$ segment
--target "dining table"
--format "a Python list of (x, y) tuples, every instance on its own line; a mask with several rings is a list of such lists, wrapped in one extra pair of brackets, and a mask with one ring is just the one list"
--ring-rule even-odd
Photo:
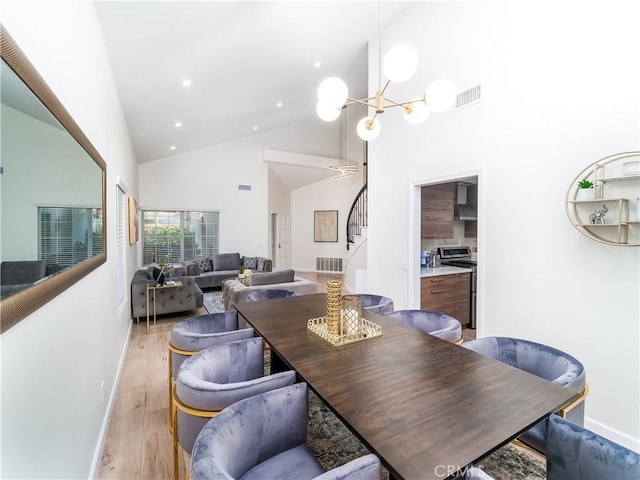
[(362, 443), (369, 450), (378, 456), (393, 479), (444, 479), (464, 475), (465, 469), (506, 444), (537, 423), (571, 402), (578, 394), (551, 382), (423, 332), (367, 310), (363, 311), (363, 318), (380, 326), (382, 335), (336, 347), (307, 328), (309, 320), (322, 318), (327, 315), (326, 293), (235, 304), (239, 315), (262, 337), (271, 350), (271, 372), (292, 369)]

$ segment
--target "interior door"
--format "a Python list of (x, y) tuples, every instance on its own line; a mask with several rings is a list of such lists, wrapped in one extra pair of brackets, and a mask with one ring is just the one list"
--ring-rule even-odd
[(290, 268), (290, 215), (287, 213), (274, 213), (274, 226), (273, 231), (274, 235), (273, 244), (275, 268), (282, 269)]

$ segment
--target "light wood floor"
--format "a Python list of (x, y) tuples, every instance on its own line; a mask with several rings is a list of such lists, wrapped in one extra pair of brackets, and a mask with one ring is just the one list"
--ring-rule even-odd
[[(172, 326), (178, 321), (193, 315), (208, 313), (202, 308), (182, 315), (159, 316), (157, 325), (151, 327), (150, 334), (146, 334), (145, 322), (134, 324), (110, 420), (102, 457), (102, 461), (97, 473), (97, 479), (158, 480), (173, 478), (173, 467), (172, 438), (168, 429), (168, 343)], [(326, 285), (329, 280), (342, 280), (342, 274), (321, 274), (300, 272), (299, 275), (317, 282), (319, 292), (326, 292)], [(465, 340), (475, 338), (475, 330), (464, 329)], [(182, 478), (184, 478), (184, 469), (181, 461)]]

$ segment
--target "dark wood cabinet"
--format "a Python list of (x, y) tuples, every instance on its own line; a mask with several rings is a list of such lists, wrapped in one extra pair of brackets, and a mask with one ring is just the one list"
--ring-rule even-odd
[(421, 188), (421, 237), (425, 239), (446, 239), (453, 238), (454, 222), (454, 211), (455, 183), (446, 183), (444, 184), (425, 186)]
[(470, 303), (471, 281), (471, 273), (440, 275), (421, 278), (421, 309), (425, 310), (441, 312), (456, 318), (464, 327), (470, 323)]
[[(467, 205), (472, 206), (477, 210), (477, 204), (478, 188), (477, 184), (471, 185), (467, 188)], [(465, 223), (465, 238), (477, 238), (477, 220), (466, 220)]]

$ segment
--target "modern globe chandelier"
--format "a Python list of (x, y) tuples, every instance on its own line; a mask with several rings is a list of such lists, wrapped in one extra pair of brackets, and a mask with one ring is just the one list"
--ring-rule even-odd
[[(324, 80), (320, 85), (317, 92), (318, 100), (316, 107), (317, 114), (323, 121), (333, 121), (339, 117), (343, 108), (351, 104), (359, 103), (373, 109), (374, 113), (366, 116), (359, 121), (356, 128), (357, 134), (362, 140), (367, 141), (375, 139), (380, 131), (380, 123), (378, 118), (387, 108), (401, 107), (406, 121), (411, 124), (422, 124), (432, 112), (442, 112), (450, 109), (455, 101), (457, 94), (455, 85), (448, 80), (443, 79), (435, 81), (427, 87), (424, 96), (401, 102), (397, 102), (385, 97), (385, 93), (391, 82), (401, 83), (411, 78), (417, 69), (418, 58), (414, 48), (407, 44), (399, 44), (390, 49), (386, 54), (383, 62), (381, 56), (382, 41), (381, 28), (381, 3), (380, 1), (379, 26), (379, 64), (378, 81), (379, 87), (374, 97), (359, 99), (349, 98), (347, 84), (339, 77), (330, 77)], [(387, 80), (382, 88), (382, 71), (383, 70)]]

